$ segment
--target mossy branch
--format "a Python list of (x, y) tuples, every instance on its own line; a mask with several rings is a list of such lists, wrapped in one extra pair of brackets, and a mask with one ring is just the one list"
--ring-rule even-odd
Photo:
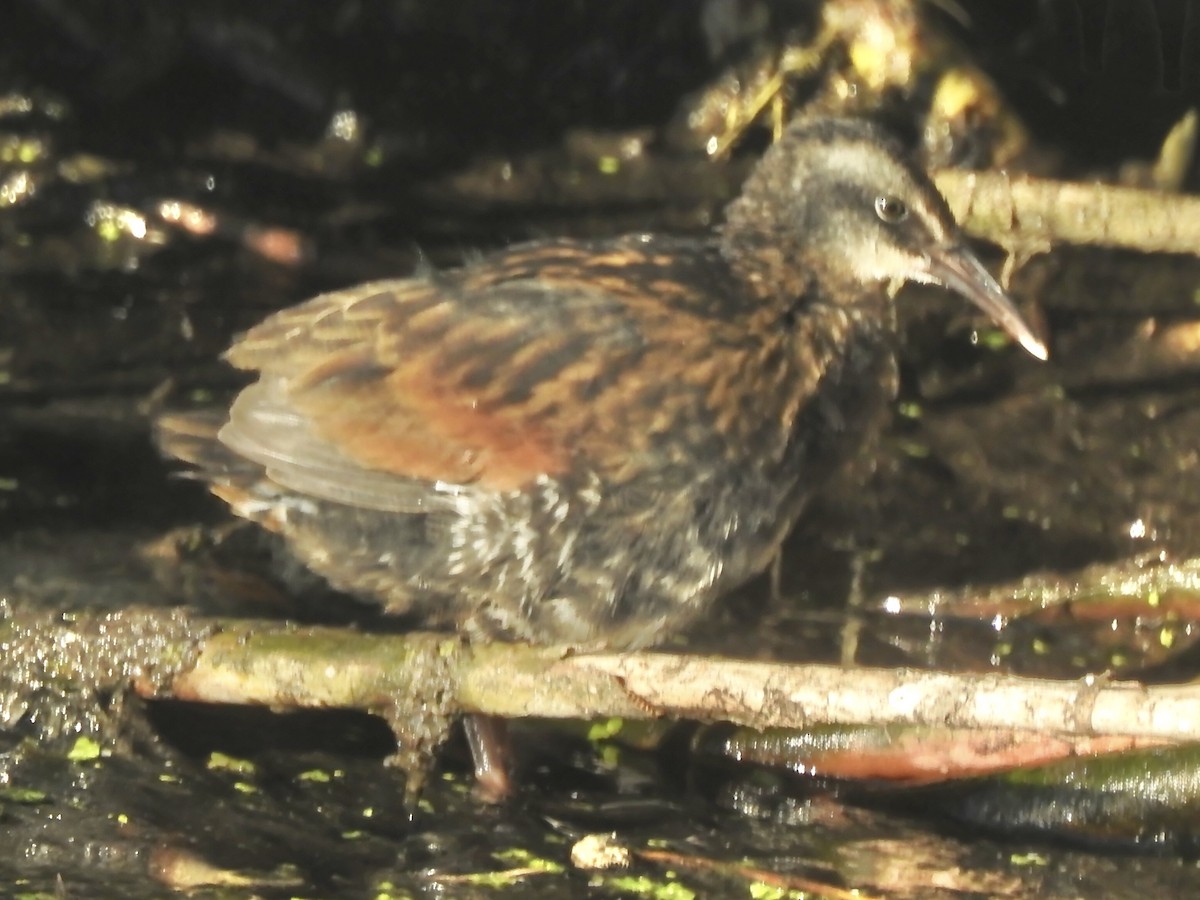
[(1200, 738), (1200, 685), (1153, 687), (1105, 680), (1051, 681), (999, 675), (778, 664), (658, 653), (574, 654), (565, 649), (506, 644), (471, 646), (441, 634), (368, 635), (345, 629), (296, 627), (266, 622), (200, 620), (172, 611), (134, 609), (72, 618), (13, 612), (0, 627), (0, 641), (8, 666), (0, 695), (6, 719), (19, 718), (29, 707), (29, 684), (89, 699), (132, 687), (142, 697), (269, 705), (276, 708), (356, 707), (383, 715), (396, 730), (401, 747), (419, 755), (441, 740), (453, 719), (464, 712), (513, 717), (579, 717), (672, 718), (728, 721), (757, 728), (804, 727), (826, 723), (902, 724), (1036, 730), (1063, 735), (1119, 735), (1175, 740)]

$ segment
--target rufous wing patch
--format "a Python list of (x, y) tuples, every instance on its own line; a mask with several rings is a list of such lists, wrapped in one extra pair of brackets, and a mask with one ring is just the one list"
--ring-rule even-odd
[(308, 379), (289, 394), (296, 408), (310, 419), (314, 431), (359, 466), (412, 479), (450, 484), (471, 484), (491, 490), (506, 491), (525, 487), (540, 475), (558, 475), (566, 470), (570, 462), (567, 450), (545, 427), (525, 419), (519, 407), (486, 411), (474, 400), (454, 391), (429, 376), (424, 367), (413, 363), (367, 377), (357, 373), (333, 376), (328, 362), (319, 381)]

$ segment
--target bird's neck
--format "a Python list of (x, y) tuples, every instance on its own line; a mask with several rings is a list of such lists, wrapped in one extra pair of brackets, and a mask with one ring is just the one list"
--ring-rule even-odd
[(889, 336), (895, 333), (894, 307), (885, 284), (865, 285), (856, 275), (844, 273), (818, 254), (794, 240), (786, 240), (766, 227), (729, 227), (736, 223), (730, 222), (720, 235), (718, 246), (723, 260), (742, 290), (756, 301), (744, 306), (758, 325), (770, 328), (776, 322), (785, 329), (796, 327), (800, 341), (822, 343), (825, 335), (836, 345), (842, 344), (854, 334)]
[(820, 272), (809, 265), (800, 249), (766, 229), (758, 228), (733, 227), (735, 222), (728, 222), (719, 237), (720, 252), (730, 269), (749, 294), (766, 304), (776, 304), (785, 298), (797, 298), (811, 296), (821, 288)]
[(780, 379), (772, 396), (762, 398), (778, 415), (781, 462), (802, 460), (805, 467), (820, 459), (824, 465), (835, 459), (845, 446), (852, 446), (878, 424), (878, 417), (896, 393), (896, 325), (894, 304), (885, 284), (868, 285), (856, 278), (840, 277), (835, 269), (793, 241), (791, 246), (755, 228), (725, 229), (720, 240), (721, 253), (734, 278), (755, 301), (745, 305), (749, 331), (762, 337), (764, 353), (784, 359), (789, 375)]

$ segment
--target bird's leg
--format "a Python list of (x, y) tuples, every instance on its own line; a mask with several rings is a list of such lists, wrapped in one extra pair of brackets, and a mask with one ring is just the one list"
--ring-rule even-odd
[(776, 551), (771, 561), (768, 572), (769, 598), (772, 607), (776, 607), (782, 596), (782, 582), (783, 554), (781, 545)]
[(860, 634), (863, 624), (861, 612), (865, 603), (864, 586), (864, 577), (870, 554), (854, 541), (852, 547), (850, 582), (846, 606), (847, 613), (841, 636), (841, 646), (840, 661), (842, 665), (848, 667), (856, 665)]
[(511, 748), (506, 721), (498, 717), (479, 714), (468, 714), (463, 721), (464, 731), (472, 757), (476, 782), (474, 789), (474, 795), (485, 803), (501, 803), (513, 794), (513, 786), (510, 774)]

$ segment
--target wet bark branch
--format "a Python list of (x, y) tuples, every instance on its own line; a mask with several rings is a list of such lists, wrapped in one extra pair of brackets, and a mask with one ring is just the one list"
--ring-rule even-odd
[[(1026, 729), (1073, 735), (1119, 735), (1179, 739), (1200, 737), (1200, 686), (1155, 687), (1099, 680), (1052, 681), (993, 674), (963, 674), (902, 669), (847, 669), (835, 666), (764, 663), (648, 652), (570, 655), (566, 649), (494, 644), (448, 650), (445, 636), (417, 634), (383, 638), (366, 655), (373, 663), (357, 670), (344, 691), (330, 691), (327, 666), (314, 672), (305, 659), (310, 655), (311, 637), (298, 631), (289, 637), (270, 636), (275, 652), (265, 657), (255, 646), (265, 635), (244, 639), (226, 634), (215, 639), (224, 649), (202, 651), (193, 669), (175, 681), (169, 691), (196, 699), (277, 703), (281, 695), (300, 705), (361, 704), (364, 684), (384, 686), (367, 691), (364, 696), (385, 696), (385, 687), (397, 682), (397, 669), (409, 667), (418, 656), (454, 657), (442, 688), (451, 691), (453, 710), (511, 717), (578, 717), (673, 718), (733, 722), (758, 728), (853, 723)], [(251, 656), (258, 674), (267, 677), (245, 698), (216, 689)], [(430, 698), (413, 695), (403, 701), (427, 705)], [(362, 641), (364, 636), (349, 634), (349, 647)], [(275, 692), (260, 687), (275, 682)], [(239, 649), (231, 656), (231, 639)]]
[(1041, 680), (999, 675), (763, 663), (657, 653), (573, 655), (566, 649), (503, 644), (468, 646), (442, 634), (368, 635), (345, 629), (293, 627), (277, 623), (193, 620), (176, 611), (130, 610), (68, 619), (12, 612), (0, 627), (0, 647), (8, 664), (0, 689), (5, 719), (27, 710), (29, 685), (90, 698), (133, 687), (142, 697), (267, 705), (277, 708), (354, 707), (385, 715), (403, 745), (417, 753), (437, 744), (456, 715), (473, 712), (510, 717), (607, 717), (721, 720), (759, 728), (851, 723), (1026, 729), (1065, 735), (1117, 735), (1176, 740), (1200, 738), (1200, 685), (1150, 687), (1126, 682)]

